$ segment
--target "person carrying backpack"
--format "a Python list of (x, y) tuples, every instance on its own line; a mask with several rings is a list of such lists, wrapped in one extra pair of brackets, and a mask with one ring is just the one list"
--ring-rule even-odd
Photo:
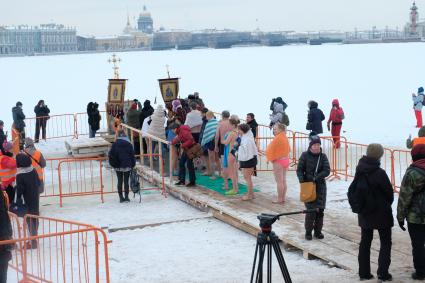
[(413, 162), (408, 168), (403, 178), (400, 190), (397, 209), (397, 218), (400, 228), (405, 232), (405, 219), (407, 222), (408, 230), (411, 240), (413, 260), (415, 271), (412, 275), (413, 280), (425, 280), (425, 144), (419, 144), (414, 146), (411, 152)]
[[(118, 137), (113, 144), (108, 156), (109, 156), (109, 162), (116, 172), (118, 181), (117, 183), (117, 187), (120, 203), (126, 202), (130, 202), (129, 195), (129, 181), (130, 173), (136, 164), (135, 154), (132, 143), (126, 135), (124, 130), (120, 129), (118, 133)], [(125, 198), (123, 196), (123, 184), (124, 182)]]
[(340, 148), (340, 134), (342, 126), (342, 122), (345, 118), (345, 115), (343, 110), (340, 104), (338, 99), (333, 99), (332, 103), (332, 107), (327, 124), (327, 128), (329, 132), (330, 130), (333, 138), (335, 148)]
[(382, 281), (391, 281), (392, 275), (388, 272), (391, 260), (391, 230), (394, 223), (391, 205), (394, 199), (392, 186), (390, 180), (385, 171), (380, 166), (380, 160), (385, 152), (381, 144), (370, 144), (367, 148), (366, 155), (361, 158), (356, 168), (355, 176), (348, 190), (348, 197), (350, 205), (353, 211), (358, 214), (358, 223), (361, 228), (361, 238), (358, 257), (359, 267), (359, 274), (360, 280), (368, 280), (375, 277), (371, 274), (370, 263), (370, 250), (373, 237), (373, 230), (378, 230), (380, 238), (380, 250), (379, 254), (377, 276)]
[(413, 108), (414, 110), (417, 123), (416, 126), (417, 128), (421, 128), (423, 126), (422, 115), (422, 111), (421, 113), (424, 103), (424, 89), (423, 87), (419, 87), (418, 89), (418, 93), (417, 95), (413, 93), (412, 92)]

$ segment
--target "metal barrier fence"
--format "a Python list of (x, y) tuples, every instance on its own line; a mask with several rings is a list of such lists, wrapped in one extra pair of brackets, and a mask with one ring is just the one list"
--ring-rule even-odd
[[(158, 138), (145, 133), (141, 139), (141, 131), (123, 124), (122, 126), (128, 130), (132, 141), (138, 148), (138, 152), (143, 155), (141, 158), (141, 163), (147, 165), (158, 173), (167, 171), (171, 177), (177, 155), (167, 141)], [(366, 152), (367, 145), (347, 141), (346, 137), (341, 137), (341, 148), (335, 149), (331, 141), (332, 137), (322, 136), (322, 147), (328, 156), (331, 166), (332, 173), (331, 175), (332, 179), (342, 177), (346, 180), (350, 177), (354, 177), (356, 167), (359, 160)], [(47, 134), (46, 138), (49, 139), (68, 137), (78, 138), (80, 136), (88, 135), (89, 131), (87, 112), (74, 114), (52, 115), (47, 122), (46, 130)], [(389, 175), (395, 191), (400, 187), (405, 170), (411, 162), (410, 151), (404, 150), (393, 150), (385, 147), (384, 155), (381, 161), (381, 165)], [(259, 125), (257, 129), (257, 143), (260, 155), (257, 171), (262, 172), (272, 171), (272, 165), (267, 163), (264, 154), (266, 148), (273, 138), (272, 130), (269, 126), (263, 125)], [(291, 147), (290, 156), (291, 163), (290, 170), (294, 170), (300, 154), (308, 148), (308, 134), (301, 132), (294, 132), (287, 129), (287, 136), (290, 142)], [(50, 184), (49, 185), (43, 196), (60, 196), (59, 185), (55, 180), (54, 176), (46, 176), (46, 184)], [(45, 118), (43, 117), (25, 119), (27, 125), (26, 132), (26, 136), (35, 136), (36, 120)], [(101, 122), (100, 131), (105, 131), (107, 127), (106, 111), (99, 111), (102, 117)], [(53, 171), (57, 162), (62, 162), (59, 159), (55, 160), (51, 159), (48, 165)], [(156, 159), (163, 158), (162, 162), (156, 162)], [(215, 113), (218, 119), (222, 114)], [(143, 139), (148, 146), (143, 146)], [(154, 156), (151, 154), (159, 154), (160, 156)]]
[[(39, 128), (40, 132), (39, 138), (42, 139), (42, 131), (41, 127), (43, 123), (45, 123), (46, 139), (52, 139), (69, 137), (76, 138), (80, 136), (88, 135), (89, 133), (88, 117), (87, 113), (77, 113), (73, 114), (69, 114), (53, 115), (46, 117), (31, 117), (25, 119), (26, 126), (25, 130), (26, 136), (34, 138), (37, 128)], [(107, 116), (106, 111), (99, 111), (101, 118), (100, 123), (100, 127), (99, 131), (106, 131), (107, 127)]]
[[(26, 215), (21, 226), (16, 215), (10, 214), (12, 222), (14, 226), (14, 238), (6, 241), (0, 241), (0, 249), (9, 246), (14, 246), (12, 259), (9, 263), (8, 282), (104, 282), (109, 283), (108, 239), (104, 231), (96, 227), (90, 225), (69, 221), (31, 215)], [(38, 235), (28, 236), (27, 231), (31, 231), (35, 226), (38, 231)]]

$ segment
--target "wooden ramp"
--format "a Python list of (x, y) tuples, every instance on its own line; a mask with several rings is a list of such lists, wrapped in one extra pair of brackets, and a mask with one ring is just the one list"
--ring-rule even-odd
[[(357, 218), (353, 213), (352, 217), (347, 217), (347, 212), (333, 208), (327, 208), (325, 212), (325, 221), (323, 231), (325, 238), (321, 240), (305, 241), (304, 236), (304, 215), (298, 215), (284, 216), (273, 225), (273, 230), (287, 247), (291, 247), (302, 251), (305, 258), (318, 258), (331, 265), (339, 267), (354, 273), (358, 272), (357, 256), (360, 239), (360, 229), (357, 223)], [(250, 234), (256, 236), (259, 231), (257, 215), (261, 213), (269, 213), (276, 214), (286, 212), (304, 210), (303, 204), (297, 199), (289, 197), (284, 205), (272, 203), (272, 197), (270, 193), (259, 192), (255, 194), (256, 198), (251, 201), (241, 201), (239, 196), (224, 196), (213, 191), (199, 186), (195, 188), (179, 187), (170, 184), (169, 179), (166, 177), (166, 187), (171, 195), (199, 209), (212, 212), (214, 217)], [(394, 277), (393, 282), (410, 282), (410, 276), (413, 271), (413, 266), (411, 252), (410, 239), (407, 232), (403, 232), (397, 227), (392, 228), (393, 236), (392, 260), (390, 270)], [(371, 272), (376, 275), (379, 246), (379, 234), (375, 232), (371, 253)], [(257, 179), (273, 177), (269, 176), (263, 177), (257, 177)]]

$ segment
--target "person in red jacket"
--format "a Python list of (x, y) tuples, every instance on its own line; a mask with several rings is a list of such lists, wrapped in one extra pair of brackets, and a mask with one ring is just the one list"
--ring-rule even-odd
[(0, 153), (0, 185), (1, 189), (6, 191), (10, 202), (13, 202), (15, 195), (15, 190), (13, 184), (16, 179), (16, 173), (17, 167), (15, 158), (13, 158), (12, 147), (13, 147), (12, 143), (8, 142), (4, 142), (3, 146), (4, 154)]
[[(190, 130), (189, 126), (183, 125), (177, 124), (179, 123), (175, 123), (171, 125), (170, 124), (170, 128), (177, 136), (173, 139), (172, 144), (175, 145), (179, 144), (183, 150), (183, 152), (180, 158), (179, 165), (179, 181), (174, 185), (181, 186), (185, 185), (188, 187), (192, 187), (196, 186), (196, 179), (194, 165), (193, 160), (188, 158), (186, 151), (194, 145), (195, 141)], [(186, 162), (189, 173), (189, 183), (186, 185), (185, 181), (186, 173)]]
[(344, 112), (342, 108), (340, 106), (338, 99), (334, 99), (332, 102), (332, 107), (327, 124), (328, 131), (331, 131), (333, 138), (335, 148), (340, 148), (340, 134), (342, 126), (342, 121), (345, 117), (344, 116)]

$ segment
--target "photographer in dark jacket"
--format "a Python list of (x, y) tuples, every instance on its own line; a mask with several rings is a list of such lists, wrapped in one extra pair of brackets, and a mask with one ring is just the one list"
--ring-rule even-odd
[[(132, 143), (126, 135), (124, 130), (122, 128), (118, 133), (118, 137), (113, 144), (111, 149), (109, 153), (109, 157), (110, 165), (115, 169), (117, 176), (118, 181), (117, 186), (120, 203), (126, 202), (130, 202), (129, 195), (129, 178), (131, 170), (136, 166), (135, 152)], [(125, 199), (123, 196), (123, 182), (124, 183)]]
[(154, 113), (154, 109), (151, 105), (151, 104), (150, 100), (145, 100), (143, 106), (143, 107), (139, 116), (140, 122), (140, 127), (142, 127), (145, 119), (148, 117), (149, 117)]
[(308, 104), (309, 110), (308, 115), (308, 119), (306, 129), (314, 132), (317, 134), (322, 134), (323, 132), (322, 121), (324, 121), (325, 117), (323, 113), (319, 108), (318, 110), (318, 103), (315, 101), (309, 101)]
[(359, 265), (359, 276), (361, 280), (368, 280), (373, 278), (370, 267), (370, 251), (374, 229), (378, 230), (380, 239), (380, 250), (379, 254), (377, 275), (380, 280), (389, 282), (392, 278), (391, 274), (388, 272), (391, 260), (391, 230), (394, 224), (391, 203), (392, 205), (394, 199), (392, 185), (385, 171), (380, 166), (380, 160), (385, 152), (381, 144), (370, 144), (367, 148), (366, 155), (361, 158), (356, 168), (355, 176), (350, 186), (349, 191), (353, 190), (354, 185), (356, 190), (363, 190), (357, 194), (361, 195), (368, 195), (369, 199), (372, 198), (373, 202), (369, 205), (374, 207), (366, 207), (358, 215), (358, 223), (361, 228), (361, 238), (358, 257)]
[[(19, 153), (16, 157), (17, 168), (16, 179), (17, 203), (22, 202), (22, 197), (24, 201), (27, 208), (26, 214), (39, 215), (39, 202), (40, 196), (39, 192), (40, 182), (39, 177), (35, 168), (33, 168), (31, 159), (27, 154), (23, 153)], [(29, 234), (32, 236), (37, 236), (38, 232), (38, 220), (28, 218), (28, 223)], [(27, 249), (33, 249), (37, 248), (37, 240), (33, 240), (26, 244)]]
[(101, 117), (98, 108), (98, 103), (94, 102), (90, 102), (87, 107), (88, 120), (89, 128), (89, 138), (94, 138), (96, 134), (96, 133), (100, 128), (100, 123)]
[[(6, 199), (3, 193), (4, 192), (0, 192), (0, 241), (3, 241), (12, 239), (12, 233), (13, 235), (12, 229), (11, 222), (9, 217), (6, 203)], [(8, 263), (12, 257), (10, 249), (10, 245), (0, 245), (0, 283), (7, 283), (7, 277)]]
[(319, 239), (323, 239), (325, 237), (322, 233), (324, 214), (324, 210), (326, 206), (326, 200), (327, 190), (325, 178), (330, 175), (330, 166), (326, 154), (322, 153), (320, 137), (316, 135), (311, 135), (308, 150), (302, 153), (297, 166), (297, 176), (300, 183), (307, 182), (314, 182), (316, 185), (316, 194), (317, 196), (315, 201), (305, 203), (305, 207), (308, 209), (313, 209), (319, 211), (314, 213), (307, 213), (305, 216), (305, 228), (306, 232), (305, 236), (306, 240), (312, 240), (312, 232), (314, 228), (314, 236)]
[(37, 143), (39, 142), (40, 128), (42, 131), (42, 139), (46, 140), (46, 128), (47, 120), (50, 119), (49, 115), (50, 111), (48, 107), (45, 104), (44, 100), (40, 100), (36, 106), (35, 105), (34, 111), (36, 115), (36, 122), (35, 137), (34, 142)]

